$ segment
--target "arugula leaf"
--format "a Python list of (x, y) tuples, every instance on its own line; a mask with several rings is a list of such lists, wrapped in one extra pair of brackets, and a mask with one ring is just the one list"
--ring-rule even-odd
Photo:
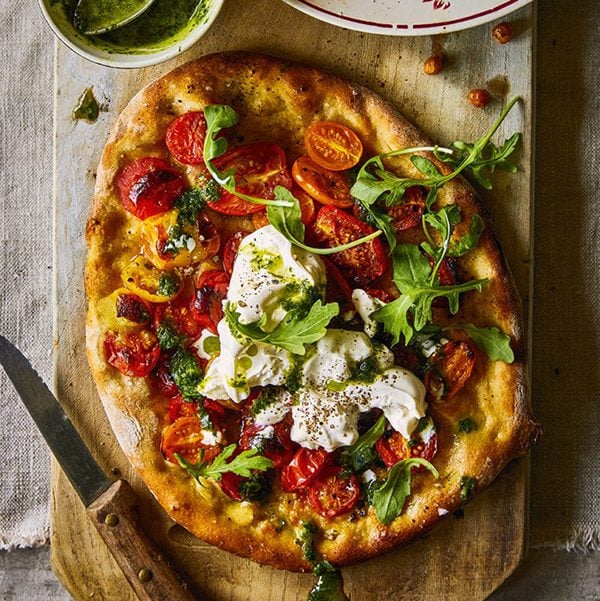
[(401, 461), (395, 464), (390, 470), (387, 479), (383, 485), (375, 490), (372, 499), (374, 508), (377, 516), (380, 522), (385, 525), (390, 523), (401, 514), (407, 497), (411, 494), (411, 468), (417, 466), (423, 466), (430, 471), (434, 478), (439, 478), (439, 474), (435, 467), (427, 460), (420, 458), (409, 458)]
[(477, 246), (482, 232), (484, 228), (484, 223), (482, 219), (478, 214), (474, 214), (470, 223), (468, 232), (463, 235), (458, 241), (451, 240), (448, 250), (448, 255), (455, 257), (462, 256)]
[(267, 207), (267, 216), (272, 226), (291, 242), (297, 246), (314, 254), (323, 255), (332, 254), (346, 250), (367, 242), (382, 234), (382, 231), (376, 231), (368, 235), (348, 243), (331, 248), (322, 248), (312, 247), (304, 244), (304, 239), (305, 229), (301, 219), (301, 213), (299, 203), (290, 191), (281, 186), (275, 187), (275, 198), (283, 203), (279, 205), (271, 205)]
[(359, 472), (367, 468), (373, 462), (376, 457), (373, 447), (377, 441), (383, 434), (385, 430), (386, 419), (383, 413), (375, 424), (369, 430), (363, 434), (352, 444), (342, 450), (341, 455), (341, 460), (343, 464), (347, 466), (354, 472)]
[(479, 327), (472, 324), (454, 324), (443, 329), (461, 329), (467, 332), (479, 349), (483, 351), (492, 361), (502, 361), (509, 364), (514, 361), (514, 353), (510, 346), (510, 337), (502, 332), (497, 327)]
[(356, 203), (360, 206), (362, 214), (361, 218), (372, 226), (382, 231), (385, 236), (392, 253), (397, 243), (396, 231), (393, 225), (393, 217), (387, 212), (375, 205), (371, 205), (367, 204), (360, 199), (356, 199)]
[(200, 478), (211, 478), (219, 481), (224, 473), (233, 473), (242, 477), (248, 478), (252, 476), (252, 470), (265, 471), (273, 466), (272, 460), (258, 454), (258, 449), (254, 448), (243, 451), (229, 462), (228, 461), (236, 449), (236, 445), (232, 444), (227, 446), (215, 457), (211, 463), (203, 463), (203, 450), (200, 451), (200, 458), (198, 463), (193, 464), (183, 457), (177, 454), (174, 455), (182, 468), (183, 468), (200, 483)]
[(229, 303), (225, 306), (225, 315), (230, 328), (251, 339), (272, 344), (285, 349), (294, 354), (302, 355), (306, 354), (305, 344), (310, 344), (317, 341), (325, 335), (327, 326), (333, 317), (339, 313), (339, 307), (337, 303), (329, 303), (324, 306), (320, 298), (311, 307), (308, 313), (304, 317), (291, 310), (272, 332), (263, 332), (260, 321), (249, 324), (240, 323), (238, 314)]

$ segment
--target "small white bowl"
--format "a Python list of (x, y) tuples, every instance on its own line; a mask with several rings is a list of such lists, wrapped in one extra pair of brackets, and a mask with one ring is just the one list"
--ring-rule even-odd
[(170, 59), (185, 51), (198, 41), (209, 29), (220, 11), (224, 0), (205, 0), (206, 4), (210, 3), (205, 18), (192, 27), (183, 37), (179, 37), (167, 46), (143, 49), (133, 52), (126, 49), (121, 50), (115, 45), (103, 48), (91, 38), (78, 32), (69, 20), (60, 7), (60, 3), (55, 0), (39, 0), (40, 7), (48, 23), (57, 37), (68, 47), (81, 56), (95, 63), (107, 66), (121, 68), (138, 68), (154, 65)]

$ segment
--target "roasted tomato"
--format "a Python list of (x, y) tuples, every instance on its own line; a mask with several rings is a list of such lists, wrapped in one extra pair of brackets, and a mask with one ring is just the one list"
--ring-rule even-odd
[(389, 208), (388, 212), (393, 221), (392, 224), (398, 232), (413, 228), (421, 223), (422, 217), (425, 211), (426, 196), (423, 188), (418, 186), (414, 186), (407, 189), (400, 204), (396, 204)]
[[(273, 199), (275, 187), (282, 186), (291, 190), (292, 180), (287, 165), (285, 153), (278, 145), (269, 143), (259, 142), (238, 147), (229, 151), (214, 161), (215, 166), (222, 172), (233, 170), (235, 174), (236, 190), (247, 195), (264, 199)], [(265, 211), (265, 206), (244, 200), (223, 189), (219, 200), (208, 203), (211, 208), (221, 213), (232, 215), (244, 215)]]
[(295, 182), (310, 196), (325, 205), (331, 205), (342, 208), (348, 208), (352, 206), (353, 202), (350, 192), (350, 185), (348, 177), (343, 173), (329, 170), (314, 162), (310, 157), (305, 155), (297, 159), (293, 165), (292, 170), (292, 176)]
[(116, 316), (137, 324), (145, 324), (149, 322), (152, 316), (152, 310), (149, 304), (136, 295), (128, 292), (120, 292), (116, 297)]
[(360, 487), (357, 479), (354, 474), (346, 475), (342, 475), (343, 471), (341, 467), (332, 467), (325, 470), (310, 484), (308, 498), (311, 507), (321, 515), (327, 518), (332, 518), (350, 511), (354, 508), (360, 496)]
[(106, 330), (118, 332), (122, 334), (129, 332), (138, 332), (144, 329), (152, 318), (153, 310), (151, 305), (127, 288), (121, 287), (116, 290), (110, 295), (100, 300), (98, 306), (101, 316), (102, 322)]
[(159, 392), (166, 397), (173, 398), (178, 396), (180, 392), (172, 376), (170, 365), (171, 353), (161, 353), (157, 364), (152, 373), (152, 380)]
[(240, 486), (245, 479), (245, 478), (231, 472), (226, 472), (221, 475), (219, 483), (222, 490), (231, 498), (237, 501), (242, 501), (243, 497), (240, 490)]
[(337, 302), (340, 308), (339, 312), (341, 316), (350, 311), (354, 311), (354, 306), (352, 300), (352, 289), (339, 269), (328, 257), (321, 257), (326, 269), (327, 282), (326, 293), (326, 300), (328, 303), (333, 302)]
[(218, 251), (220, 246), (220, 237), (216, 229), (205, 214), (201, 215), (195, 224), (182, 224), (178, 222), (179, 211), (175, 209), (162, 214), (151, 217), (144, 221), (142, 231), (144, 254), (158, 269), (168, 270), (178, 267), (187, 267), (200, 262), (215, 255)]
[(273, 462), (274, 467), (281, 467), (289, 464), (293, 458), (298, 445), (290, 440), (290, 422), (286, 419), (278, 423), (270, 426), (257, 425), (251, 418), (246, 418), (243, 423), (240, 438), (240, 448), (244, 450), (257, 447), (260, 447), (262, 454)]
[(164, 160), (154, 157), (144, 157), (135, 160), (124, 167), (117, 175), (117, 186), (122, 203), (125, 209), (137, 217), (143, 220), (159, 213), (165, 212), (172, 208), (174, 200), (183, 193), (187, 186), (183, 175)]
[(233, 270), (233, 265), (241, 242), (248, 232), (238, 231), (227, 240), (223, 249), (223, 266), (226, 273), (230, 276)]
[(358, 163), (362, 155), (363, 148), (362, 143), (354, 131), (341, 123), (330, 121), (319, 121), (311, 124), (305, 132), (304, 143), (308, 154), (312, 160), (324, 168), (334, 171), (339, 171), (351, 168)]
[(177, 334), (184, 336), (189, 340), (194, 340), (199, 336), (202, 330), (202, 324), (196, 319), (196, 315), (192, 307), (195, 301), (194, 297), (190, 296), (188, 292), (180, 294), (175, 300), (157, 306), (154, 313), (154, 327), (156, 331), (160, 325), (167, 325), (173, 328)]
[(198, 165), (204, 162), (203, 157), (204, 143), (206, 135), (206, 122), (203, 112), (188, 112), (178, 117), (172, 122), (167, 130), (165, 141), (168, 149), (175, 159), (181, 163), (188, 165)]
[(167, 302), (173, 298), (179, 293), (182, 284), (181, 280), (177, 274), (173, 272), (163, 272), (156, 268), (149, 260), (142, 256), (136, 256), (132, 260), (124, 269), (121, 275), (122, 280), (126, 288), (145, 300), (154, 303), (162, 303)]
[(192, 415), (178, 418), (163, 430), (161, 446), (161, 450), (165, 458), (171, 462), (177, 464), (178, 462), (175, 456), (177, 454), (192, 463), (198, 463), (200, 456), (200, 450), (204, 450), (203, 459), (204, 462), (209, 462), (221, 451), (219, 446), (205, 443), (200, 420), (197, 415)]
[(470, 341), (462, 340), (454, 340), (443, 345), (439, 351), (434, 354), (430, 361), (431, 369), (425, 374), (425, 384), (430, 400), (450, 399), (462, 390), (472, 373), (476, 358), (476, 351), (474, 346)]
[[(385, 251), (379, 237), (355, 247), (331, 255), (331, 260), (336, 264), (347, 279), (356, 284), (363, 286), (371, 282), (384, 273), (387, 263)], [(356, 240), (375, 231), (372, 227), (338, 208), (325, 206), (321, 208), (313, 225), (313, 234), (317, 242), (321, 243), (330, 248)]]
[(223, 313), (222, 302), (226, 297), (229, 285), (229, 276), (224, 271), (214, 270), (210, 270), (202, 273), (197, 280), (195, 297), (193, 308), (196, 317), (202, 328), (207, 328), (216, 335), (217, 331), (216, 326), (223, 317)]
[(437, 435), (432, 421), (429, 418), (420, 432), (414, 432), (410, 440), (407, 441), (402, 434), (392, 429), (387, 430), (376, 443), (375, 447), (387, 467), (391, 467), (400, 461), (405, 459), (419, 457), (430, 461), (435, 455), (437, 451)]
[(284, 491), (289, 492), (300, 490), (306, 488), (314, 479), (330, 462), (332, 458), (332, 454), (323, 449), (311, 450), (301, 446), (296, 452), (291, 462), (282, 469), (281, 476), (281, 484)]
[(174, 396), (169, 403), (168, 416), (171, 423), (182, 417), (193, 417), (198, 415), (198, 402), (187, 402), (178, 394)]
[(118, 335), (110, 332), (105, 335), (104, 344), (104, 350), (106, 361), (125, 375), (143, 377), (148, 376), (157, 363), (160, 355), (160, 350), (156, 336), (149, 330), (144, 330), (140, 332), (122, 334)]

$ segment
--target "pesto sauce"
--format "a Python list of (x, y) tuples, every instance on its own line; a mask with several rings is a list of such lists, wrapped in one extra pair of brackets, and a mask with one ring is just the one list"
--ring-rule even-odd
[(94, 123), (98, 118), (100, 110), (100, 105), (94, 96), (92, 87), (88, 87), (82, 94), (79, 99), (77, 105), (72, 112), (73, 119), (83, 119), (90, 123)]
[(73, 14), (73, 24), (78, 31), (85, 34), (96, 33), (112, 30), (140, 16), (152, 0), (80, 0)]
[(317, 580), (310, 592), (307, 601), (350, 601), (343, 590), (343, 585), (342, 576), (340, 570), (332, 566), (328, 562), (324, 561), (317, 564), (313, 567), (313, 571), (317, 576)]

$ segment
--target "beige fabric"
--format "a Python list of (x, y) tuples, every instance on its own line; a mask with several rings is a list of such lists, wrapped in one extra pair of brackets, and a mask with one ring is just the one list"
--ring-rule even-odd
[[(598, 508), (598, 419), (600, 300), (599, 254), (600, 222), (598, 203), (600, 160), (598, 154), (600, 127), (600, 3), (595, 0), (568, 1), (548, 0), (539, 3), (535, 245), (534, 336), (533, 390), (535, 411), (546, 430), (532, 456), (531, 517), (531, 541), (534, 546), (598, 548), (600, 527)], [(52, 228), (52, 83), (53, 41), (36, 3), (0, 2), (0, 50), (4, 65), (0, 72), (0, 268), (0, 332), (19, 345), (33, 361), (47, 382), (51, 382), (52, 275), (51, 268)], [(0, 481), (0, 548), (41, 543), (47, 538), (49, 463), (47, 452), (5, 376), (0, 369), (0, 452), (5, 466)]]

